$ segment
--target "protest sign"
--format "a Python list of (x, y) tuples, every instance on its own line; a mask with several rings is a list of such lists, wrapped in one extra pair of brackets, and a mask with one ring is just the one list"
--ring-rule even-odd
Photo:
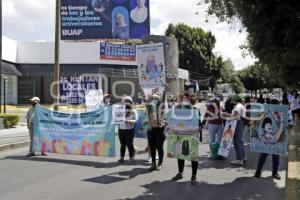
[(228, 156), (232, 142), (236, 127), (237, 121), (238, 120), (227, 120), (225, 126), (223, 133), (223, 134), (219, 147), (218, 151), (218, 155), (225, 156), (223, 157), (228, 157)]

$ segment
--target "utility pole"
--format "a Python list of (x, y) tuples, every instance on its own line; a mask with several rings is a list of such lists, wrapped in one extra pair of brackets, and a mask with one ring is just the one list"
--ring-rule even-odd
[(53, 80), (55, 84), (54, 85), (54, 96), (55, 94), (54, 101), (54, 110), (58, 110), (59, 109), (60, 89), (59, 85), (60, 73), (60, 14), (61, 0), (56, 0), (55, 26), (55, 54), (54, 73), (54, 80)]

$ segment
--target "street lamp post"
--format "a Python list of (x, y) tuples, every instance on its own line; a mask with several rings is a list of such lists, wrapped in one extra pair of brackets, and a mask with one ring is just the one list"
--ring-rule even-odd
[(59, 109), (59, 105), (60, 93), (59, 88), (60, 68), (60, 45), (60, 6), (61, 4), (60, 0), (56, 0), (56, 8), (55, 17), (56, 15), (55, 22), (55, 54), (54, 73), (54, 95), (55, 95), (54, 100), (54, 110), (58, 110)]

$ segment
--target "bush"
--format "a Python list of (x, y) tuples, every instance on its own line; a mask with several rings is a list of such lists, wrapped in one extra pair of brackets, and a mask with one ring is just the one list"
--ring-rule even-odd
[(6, 128), (10, 128), (18, 124), (19, 120), (19, 115), (13, 114), (0, 114), (0, 118), (3, 118), (4, 123), (4, 127)]

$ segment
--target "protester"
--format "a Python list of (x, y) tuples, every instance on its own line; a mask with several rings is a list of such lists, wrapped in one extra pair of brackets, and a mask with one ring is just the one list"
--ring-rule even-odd
[(118, 161), (118, 162), (123, 163), (126, 149), (127, 146), (129, 153), (129, 162), (130, 164), (134, 164), (134, 146), (133, 142), (135, 133), (134, 131), (134, 127), (137, 120), (136, 119), (136, 115), (133, 109), (133, 102), (131, 97), (127, 96), (126, 96), (122, 98), (122, 103), (126, 105), (125, 123), (124, 124), (120, 124), (118, 131), (119, 138), (121, 146), (120, 147), (120, 157), (121, 157)]
[(286, 92), (284, 92), (282, 96), (282, 105), (289, 105), (288, 93)]
[(258, 100), (257, 98), (257, 103), (265, 104), (263, 103), (265, 103), (265, 99), (263, 98), (263, 94), (260, 94)]
[(237, 123), (233, 140), (234, 140), (234, 147), (236, 154), (236, 160), (232, 160), (230, 163), (234, 165), (242, 165), (244, 164), (245, 156), (244, 145), (243, 138), (244, 126), (244, 122), (243, 118), (245, 118), (246, 114), (246, 109), (242, 103), (243, 103), (243, 97), (239, 95), (235, 95), (234, 98), (235, 106), (230, 116), (226, 113), (221, 114), (225, 117), (235, 120), (237, 120)]
[(291, 99), (291, 104), (290, 104), (292, 115), (295, 123), (297, 121), (295, 117), (296, 117), (296, 114), (300, 114), (300, 100), (299, 93), (295, 90), (293, 93), (293, 95)]
[[(267, 158), (269, 154), (265, 153), (260, 153), (260, 155), (258, 161), (257, 168), (255, 173), (255, 177), (260, 178), (261, 176), (261, 172)], [(279, 180), (281, 179), (280, 175), (278, 174), (279, 160), (279, 155), (277, 155), (273, 154), (272, 157), (273, 168), (272, 173), (272, 177)], [(269, 132), (269, 131), (268, 127), (272, 127), (272, 121), (270, 120), (264, 120), (263, 124), (262, 125), (262, 129), (263, 127), (264, 131)], [(274, 98), (269, 102), (272, 104), (279, 104), (279, 100)], [(264, 119), (268, 119), (270, 118), (266, 118)]]
[[(223, 130), (223, 123), (220, 114), (221, 110), (220, 105), (220, 100), (218, 97), (214, 97), (210, 99), (210, 103), (207, 108), (207, 110), (203, 118), (202, 125), (205, 125), (207, 121), (207, 123), (209, 135), (209, 145), (216, 144), (216, 143), (220, 144), (222, 138)], [(211, 157), (210, 155), (209, 158)]]
[[(224, 107), (224, 108), (223, 112), (229, 114), (231, 114), (233, 109), (234, 109), (234, 105), (235, 107), (234, 103), (233, 98), (232, 96), (229, 96), (225, 102)], [(226, 120), (223, 120), (223, 124), (225, 127)]]
[[(152, 163), (150, 168), (148, 169), (151, 171), (156, 170), (160, 170), (161, 166), (162, 168), (164, 154), (163, 143), (164, 145), (165, 137), (164, 131), (166, 124), (166, 122), (164, 118), (164, 110), (161, 104), (160, 98), (159, 94), (153, 94), (150, 100), (150, 102), (146, 107), (148, 117), (149, 121), (149, 129), (147, 133), (147, 136), (149, 147), (151, 154)], [(159, 159), (157, 166), (156, 163), (156, 150), (158, 151), (158, 155)]]
[(103, 97), (103, 101), (104, 107), (106, 107), (110, 106), (111, 96), (110, 94), (105, 94)]
[[(195, 102), (195, 97), (191, 94), (187, 92), (183, 95), (180, 95), (180, 101), (177, 106), (176, 109), (198, 109), (194, 107), (196, 100)], [(182, 176), (184, 170), (185, 160), (179, 159), (177, 159), (178, 163), (178, 172), (171, 180), (174, 182), (179, 180), (183, 178), (183, 174)], [(197, 181), (196, 179), (198, 167), (198, 161), (191, 161), (192, 168), (191, 185), (195, 185)], [(200, 111), (199, 112), (199, 127), (201, 131)], [(200, 135), (200, 139), (201, 137), (201, 133), (199, 133)], [(200, 140), (201, 142), (201, 139)]]
[[(28, 152), (27, 157), (30, 157), (35, 156), (35, 153), (33, 149), (34, 136), (33, 133), (34, 125), (33, 127), (34, 121), (34, 114), (35, 106), (39, 104), (40, 100), (39, 97), (34, 97), (30, 99), (32, 106), (28, 111), (26, 115), (27, 122), (27, 126), (29, 131), (30, 141), (29, 154)], [(41, 155), (46, 156), (45, 152), (41, 152)]]

